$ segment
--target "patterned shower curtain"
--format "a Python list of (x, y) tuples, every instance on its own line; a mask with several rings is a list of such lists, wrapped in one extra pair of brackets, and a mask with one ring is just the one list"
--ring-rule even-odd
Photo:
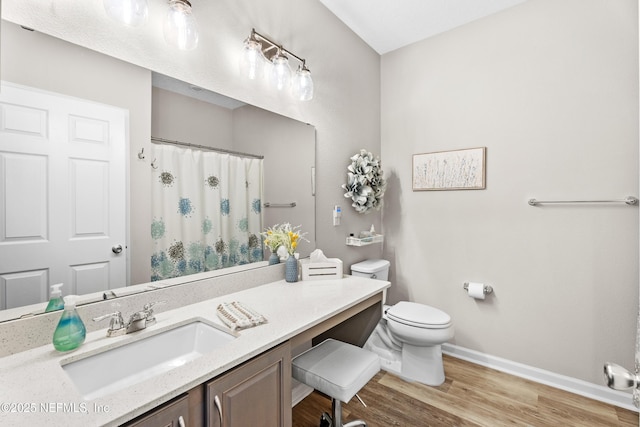
[(153, 217), (151, 232), (154, 245), (154, 252), (151, 258), (152, 273), (151, 282), (159, 280), (259, 261), (263, 260), (263, 253), (260, 232), (262, 228), (261, 208), (263, 160), (176, 146), (152, 144), (152, 158), (156, 159), (152, 177), (152, 209)]

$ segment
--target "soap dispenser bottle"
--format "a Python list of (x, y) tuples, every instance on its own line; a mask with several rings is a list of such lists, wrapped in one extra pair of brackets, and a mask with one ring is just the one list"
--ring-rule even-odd
[(60, 283), (59, 284), (55, 284), (51, 286), (50, 296), (50, 300), (44, 312), (50, 312), (60, 310), (64, 308), (64, 302), (61, 295), (61, 288), (64, 284)]
[(69, 295), (64, 298), (64, 310), (62, 315), (53, 335), (53, 344), (56, 350), (64, 352), (78, 348), (84, 341), (86, 336), (86, 328), (76, 310), (76, 295)]

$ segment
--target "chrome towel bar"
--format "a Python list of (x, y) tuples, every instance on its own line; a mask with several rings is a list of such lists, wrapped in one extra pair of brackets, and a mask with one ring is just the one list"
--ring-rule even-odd
[(263, 206), (266, 208), (275, 207), (290, 207), (292, 208), (297, 206), (296, 202), (284, 203), (275, 203), (265, 202)]
[(632, 196), (628, 196), (627, 198), (619, 200), (582, 200), (560, 201), (542, 201), (534, 199), (529, 199), (527, 203), (531, 206), (536, 206), (542, 204), (599, 204), (606, 203), (604, 204), (619, 203), (624, 203), (630, 206), (638, 205), (638, 198)]

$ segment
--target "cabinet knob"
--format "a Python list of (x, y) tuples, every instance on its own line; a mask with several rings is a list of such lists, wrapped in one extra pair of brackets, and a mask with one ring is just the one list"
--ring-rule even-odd
[(179, 427), (186, 427), (186, 426), (183, 416), (179, 416), (178, 421), (178, 423)]

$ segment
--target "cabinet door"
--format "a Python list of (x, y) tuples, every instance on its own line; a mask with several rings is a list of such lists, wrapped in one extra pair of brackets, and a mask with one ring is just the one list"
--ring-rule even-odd
[(127, 425), (127, 427), (191, 427), (189, 420), (189, 395), (184, 395), (151, 411), (140, 418)]
[(212, 381), (206, 385), (206, 415), (209, 427), (291, 427), (291, 357), (290, 346), (287, 342), (257, 357)]

